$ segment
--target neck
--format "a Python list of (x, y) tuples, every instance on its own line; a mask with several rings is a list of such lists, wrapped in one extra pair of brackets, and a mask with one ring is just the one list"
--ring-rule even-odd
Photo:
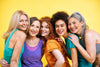
[(37, 38), (36, 36), (29, 36), (28, 38), (31, 40), (33, 40)]
[(48, 38), (48, 36), (45, 36), (46, 41)]

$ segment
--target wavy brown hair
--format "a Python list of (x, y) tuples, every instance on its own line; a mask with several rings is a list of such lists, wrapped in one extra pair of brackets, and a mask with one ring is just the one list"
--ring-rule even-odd
[(46, 22), (48, 24), (50, 32), (48, 36), (47, 35), (47, 40), (50, 39), (54, 39), (55, 37), (53, 32), (53, 28), (51, 22), (50, 23), (51, 18), (46, 16), (47, 17), (43, 17), (39, 20), (41, 21), (41, 26), (43, 22)]
[[(48, 34), (46, 38), (46, 36), (41, 36), (40, 34), (40, 38), (44, 41), (43, 42), (42, 55), (43, 56), (45, 49), (46, 45), (46, 41), (49, 39), (54, 39), (55, 37), (53, 32), (53, 28), (51, 22), (50, 23), (51, 18), (46, 16), (47, 17), (42, 17), (40, 20), (42, 26), (43, 21), (44, 23), (45, 21), (48, 25), (50, 31), (49, 36)], [(40, 33), (41, 33), (41, 32), (40, 31)]]

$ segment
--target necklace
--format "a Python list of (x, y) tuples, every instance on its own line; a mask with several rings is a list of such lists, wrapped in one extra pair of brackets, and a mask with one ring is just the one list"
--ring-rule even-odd
[(37, 38), (33, 39), (27, 39), (27, 43), (30, 47), (34, 47), (38, 45), (39, 39)]

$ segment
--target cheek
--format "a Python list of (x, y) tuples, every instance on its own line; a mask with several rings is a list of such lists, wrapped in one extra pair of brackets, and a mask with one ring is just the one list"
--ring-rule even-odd
[(55, 28), (55, 31), (59, 30), (57, 29), (59, 28)]
[(48, 30), (48, 35), (50, 32), (50, 30)]
[(30, 26), (28, 30), (30, 32), (32, 29)]

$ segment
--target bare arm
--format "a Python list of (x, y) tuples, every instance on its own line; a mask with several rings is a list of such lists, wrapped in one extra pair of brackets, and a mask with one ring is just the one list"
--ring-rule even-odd
[(93, 39), (93, 34), (92, 36), (91, 32), (87, 33), (85, 36), (85, 40), (86, 50), (81, 46), (78, 40), (78, 39), (75, 35), (71, 35), (69, 36), (73, 39), (70, 39), (72, 42), (77, 48), (82, 55), (88, 62), (93, 63), (95, 61), (96, 53), (96, 43), (95, 36)]
[(63, 65), (65, 61), (63, 56), (59, 50), (55, 50), (53, 51), (52, 52), (52, 53), (55, 57), (57, 60), (55, 66), (56, 67), (62, 67), (62, 65)]
[(11, 61), (10, 67), (18, 67), (19, 56), (24, 42), (26, 38), (26, 36), (24, 32), (20, 31), (16, 31), (16, 42), (12, 56)]
[(75, 48), (69, 48), (71, 49), (71, 53), (72, 63), (72, 67), (78, 67), (78, 62), (77, 49)]

